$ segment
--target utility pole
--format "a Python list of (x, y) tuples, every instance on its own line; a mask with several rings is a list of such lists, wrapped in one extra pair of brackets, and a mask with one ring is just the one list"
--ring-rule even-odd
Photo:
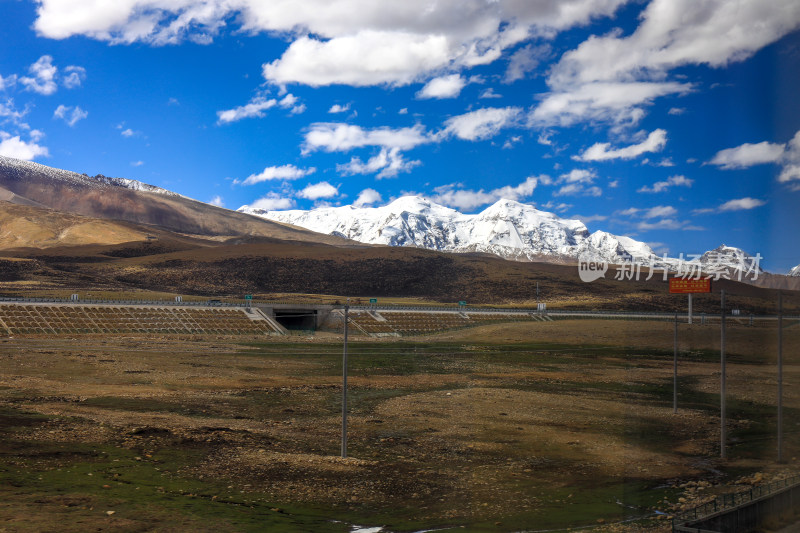
[(674, 328), (674, 353), (673, 376), (673, 411), (676, 415), (678, 411), (677, 404), (677, 400), (678, 374), (677, 370), (678, 362), (678, 314), (676, 311), (675, 315)]
[(778, 399), (778, 417), (777, 422), (778, 444), (778, 462), (783, 463), (783, 418), (782, 414), (783, 378), (782, 330), (783, 313), (782, 302), (782, 292), (779, 292), (779, 304), (778, 327)]
[(725, 292), (721, 289), (721, 340), (720, 349), (721, 367), (720, 402), (721, 442), (721, 458), (726, 459), (726, 370), (725, 347)]
[(344, 308), (344, 337), (343, 360), (343, 375), (342, 398), (342, 430), (341, 453), (342, 458), (347, 458), (347, 383), (348, 361), (348, 324), (349, 302), (349, 297)]

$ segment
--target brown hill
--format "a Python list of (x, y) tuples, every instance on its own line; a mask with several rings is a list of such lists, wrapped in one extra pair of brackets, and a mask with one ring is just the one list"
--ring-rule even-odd
[(76, 245), (89, 243), (106, 244), (116, 244), (133, 241), (145, 241), (150, 232), (145, 228), (127, 224), (81, 216), (28, 205), (20, 205), (0, 200), (0, 249), (27, 247), (42, 248), (67, 245)]
[(129, 250), (121, 253), (125, 256), (158, 254), (194, 248), (219, 245), (217, 241), (178, 234), (155, 227), (121, 221), (106, 220), (62, 212), (47, 208), (0, 201), (0, 250), (21, 249), (16, 252), (24, 256), (37, 250), (56, 248), (60, 250), (81, 249), (87, 257), (101, 252), (112, 253), (115, 248), (108, 245), (122, 245), (119, 250)]
[[(262, 299), (271, 299), (288, 294), (309, 294), (359, 298), (407, 297), (453, 304), (464, 299), (470, 304), (515, 305), (535, 307), (537, 282), (540, 288), (541, 300), (551, 307), (630, 311), (635, 310), (686, 311), (686, 296), (668, 294), (666, 283), (655, 278), (649, 281), (617, 281), (607, 278), (584, 284), (579, 278), (576, 266), (512, 262), (491, 256), (450, 254), (411, 248), (372, 247), (343, 247), (260, 238), (247, 243), (209, 245), (203, 242), (184, 242), (158, 249), (139, 243), (126, 243), (110, 246), (91, 245), (5, 252), (7, 259), (26, 259), (25, 268), (18, 264), (7, 264), (18, 283), (0, 284), (0, 293), (12, 294), (21, 282), (25, 288), (128, 291), (145, 290), (177, 294), (241, 298), (246, 293)], [(740, 308), (743, 315), (775, 312), (777, 291), (729, 281), (714, 283), (715, 294), (695, 296), (695, 312), (719, 312), (719, 289), (725, 288), (730, 308)], [(800, 293), (785, 293), (785, 309), (800, 310)]]
[(103, 219), (151, 225), (179, 233), (215, 237), (250, 236), (345, 245), (354, 243), (347, 240), (269, 221), (253, 216), (205, 204), (162, 189), (131, 180), (98, 176), (92, 177), (11, 158), (0, 156), (0, 199), (19, 204), (47, 207), (59, 211)]

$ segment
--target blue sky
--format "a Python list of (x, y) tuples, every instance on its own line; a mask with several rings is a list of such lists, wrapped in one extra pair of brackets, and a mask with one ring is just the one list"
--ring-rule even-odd
[(322, 205), (380, 205), (412, 192), (471, 214), (505, 196), (563, 216), (582, 218), (590, 229), (631, 236), (671, 255), (701, 253), (723, 243), (761, 254), (765, 269), (782, 273), (800, 262), (800, 107), (796, 100), (800, 69), (800, 4), (796, 0), (746, 1), (649, 0), (566, 0), (562, 1), (414, 0), (391, 2), (360, 0), (303, 0), (260, 2), (253, 0), (0, 0), (0, 153), (78, 172), (136, 179), (235, 210), (245, 204), (275, 209), (306, 208)]

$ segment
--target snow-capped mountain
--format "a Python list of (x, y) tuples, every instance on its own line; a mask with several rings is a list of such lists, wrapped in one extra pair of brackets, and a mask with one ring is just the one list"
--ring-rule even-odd
[(729, 272), (741, 270), (743, 276), (749, 272), (762, 273), (763, 271), (760, 265), (761, 255), (754, 257), (741, 249), (723, 244), (713, 250), (707, 251), (700, 257), (698, 261), (703, 267), (703, 271), (711, 273), (713, 269)]
[(6, 174), (22, 178), (31, 173), (44, 176), (52, 180), (74, 185), (84, 186), (94, 188), (108, 185), (122, 188), (174, 197), (184, 197), (179, 194), (162, 188), (131, 179), (119, 178), (112, 178), (101, 175), (93, 177), (83, 174), (54, 168), (32, 162), (11, 158), (4, 156), (0, 156), (0, 166)]
[(601, 231), (591, 233), (581, 221), (573, 219), (563, 219), (554, 214), (511, 200), (500, 200), (478, 214), (468, 215), (418, 196), (404, 196), (382, 207), (334, 207), (311, 210), (268, 211), (242, 206), (239, 211), (329, 234), (341, 236), (365, 243), (417, 247), (450, 252), (483, 252), (518, 260), (540, 260), (544, 257), (574, 261), (579, 255), (590, 254), (594, 259), (617, 263), (634, 260), (645, 262), (656, 256), (647, 244)]
[(631, 262), (681, 273), (696, 273), (699, 268), (702, 273), (733, 278), (739, 268), (744, 273), (763, 272), (757, 259), (740, 249), (723, 245), (700, 256), (665, 257), (656, 255), (647, 244), (625, 236), (619, 236), (603, 231), (590, 232), (580, 220), (563, 219), (552, 213), (539, 210), (530, 205), (503, 199), (477, 214), (464, 214), (419, 196), (404, 196), (382, 207), (330, 207), (311, 210), (269, 211), (243, 206), (239, 211), (279, 222), (295, 225), (321, 233), (345, 237), (363, 243), (416, 247), (449, 252), (483, 252), (514, 260), (569, 261), (588, 259), (616, 264)]
[(797, 265), (790, 270), (788, 275), (792, 277), (800, 277), (800, 265)]

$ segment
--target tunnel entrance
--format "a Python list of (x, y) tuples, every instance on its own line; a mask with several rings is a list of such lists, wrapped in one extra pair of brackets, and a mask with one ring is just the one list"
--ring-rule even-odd
[(276, 321), (286, 329), (292, 331), (316, 331), (317, 327), (317, 310), (311, 309), (285, 309), (274, 311)]

